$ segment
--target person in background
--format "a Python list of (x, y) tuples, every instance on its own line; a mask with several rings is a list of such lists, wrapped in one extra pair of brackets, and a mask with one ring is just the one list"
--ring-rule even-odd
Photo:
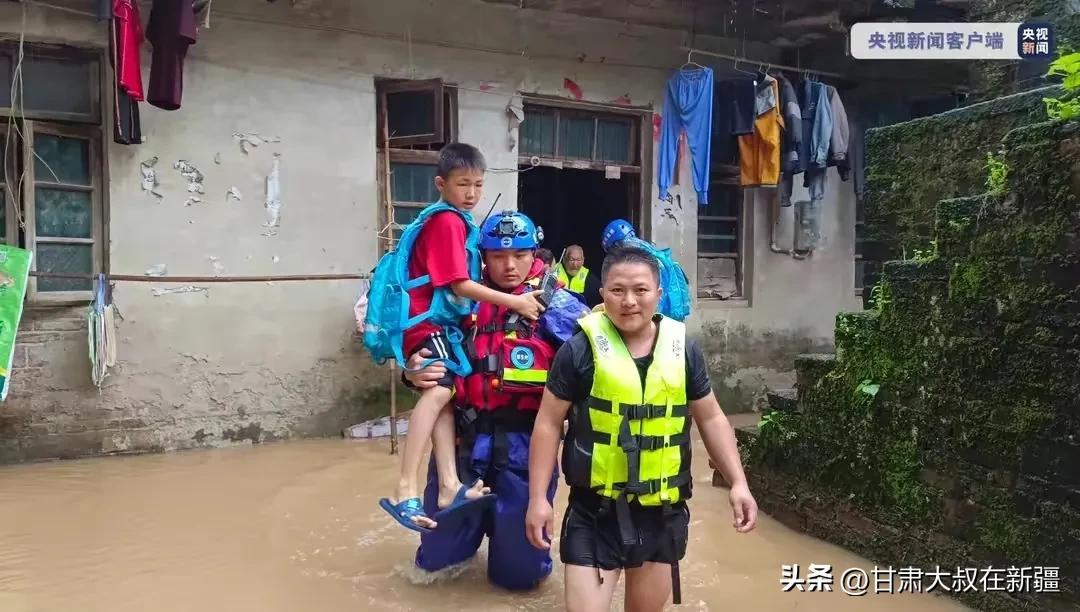
[(554, 267), (560, 281), (570, 291), (580, 296), (583, 302), (591, 308), (601, 303), (600, 290), (600, 280), (594, 275), (590, 274), (590, 270), (585, 265), (584, 251), (580, 245), (570, 245), (565, 250), (561, 262)]
[(657, 313), (660, 294), (658, 260), (639, 247), (619, 247), (608, 252), (601, 270), (605, 311), (579, 319), (581, 331), (561, 346), (550, 366), (546, 386), (533, 429), (529, 455), (530, 495), (525, 527), (530, 542), (541, 551), (549, 550), (554, 533), (554, 515), (546, 477), (555, 467), (565, 420), (570, 422), (562, 448), (562, 467), (571, 491), (560, 534), (560, 556), (564, 565), (566, 609), (572, 612), (608, 611), (621, 571), (626, 571), (625, 610), (660, 612), (674, 588), (674, 604), (681, 603), (678, 566), (686, 551), (691, 518), (686, 502), (692, 494), (691, 422), (696, 423), (707, 453), (730, 485), (729, 499), (737, 533), (747, 533), (755, 527), (758, 508), (747, 484), (733, 430), (711, 388), (706, 360), (699, 345), (687, 337), (685, 324)]
[(535, 257), (541, 261), (544, 265), (544, 273), (546, 274), (552, 267), (554, 263), (554, 253), (549, 249), (545, 248), (537, 249)]

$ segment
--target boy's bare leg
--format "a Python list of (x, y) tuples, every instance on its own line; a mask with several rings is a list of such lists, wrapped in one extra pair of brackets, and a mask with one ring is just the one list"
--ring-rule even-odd
[[(395, 502), (399, 503), (406, 499), (420, 497), (418, 474), (428, 438), (432, 437), (437, 419), (442, 409), (449, 401), (452, 396), (452, 390), (441, 386), (436, 386), (424, 390), (417, 402), (410, 418), (407, 432)], [(414, 523), (425, 528), (433, 528), (437, 525), (433, 519), (418, 516), (413, 519)]]
[[(439, 482), (438, 506), (441, 510), (451, 505), (462, 485), (457, 469), (455, 453), (455, 425), (452, 406), (448, 400), (440, 410), (434, 425), (432, 436), (433, 451)], [(482, 480), (478, 480), (466, 493), (466, 499), (476, 499), (490, 492), (490, 489), (484, 486)]]
[[(565, 564), (564, 569), (565, 595), (565, 604), (568, 612), (609, 612), (612, 598), (619, 579), (620, 570), (599, 570), (593, 567)], [(599, 576), (603, 578), (602, 583)]]
[(624, 612), (663, 612), (666, 603), (672, 591), (671, 574), (671, 566), (663, 563), (646, 562), (640, 568), (626, 569), (626, 584), (624, 608)]

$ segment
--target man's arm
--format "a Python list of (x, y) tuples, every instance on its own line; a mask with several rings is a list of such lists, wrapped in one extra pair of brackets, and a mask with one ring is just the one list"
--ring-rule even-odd
[(531, 292), (518, 295), (498, 291), (485, 286), (470, 279), (464, 279), (450, 283), (450, 287), (455, 295), (477, 301), (489, 303), (517, 311), (523, 316), (531, 320), (537, 319), (543, 308)]
[(555, 465), (564, 422), (572, 402), (560, 399), (545, 389), (540, 408), (535, 420), (529, 445), (529, 505), (526, 519), (527, 537), (534, 547), (541, 549), (550, 549), (550, 540), (554, 529), (553, 510), (547, 498), (547, 493)]
[(730, 485), (730, 501), (733, 509), (735, 529), (741, 533), (751, 531), (756, 524), (757, 514), (757, 505), (750, 492), (742, 465), (733, 428), (721, 409), (713, 392), (702, 398), (689, 402), (690, 412), (700, 432), (709, 456)]

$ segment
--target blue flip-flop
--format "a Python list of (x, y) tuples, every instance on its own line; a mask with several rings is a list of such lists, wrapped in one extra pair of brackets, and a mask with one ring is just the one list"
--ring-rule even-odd
[(440, 510), (431, 517), (437, 524), (436, 530), (460, 524), (466, 518), (489, 508), (494, 502), (496, 497), (492, 492), (473, 499), (466, 498), (467, 492), (476, 484), (475, 480), (472, 484), (461, 486), (450, 505)]
[(383, 498), (379, 500), (379, 505), (396, 520), (399, 524), (408, 529), (421, 533), (431, 533), (432, 529), (420, 526), (411, 519), (418, 516), (426, 516), (421, 499), (416, 497), (403, 500), (396, 504), (392, 503), (388, 498)]

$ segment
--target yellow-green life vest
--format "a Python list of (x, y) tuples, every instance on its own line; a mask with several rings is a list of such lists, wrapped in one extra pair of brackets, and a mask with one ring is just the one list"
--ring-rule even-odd
[(686, 333), (684, 324), (661, 316), (652, 362), (648, 369), (643, 392), (639, 370), (620, 335), (605, 313), (593, 313), (578, 321), (592, 347), (595, 369), (590, 396), (584, 405), (575, 406), (563, 453), (568, 485), (588, 488), (605, 497), (617, 499), (624, 495), (644, 506), (656, 506), (688, 499), (690, 495), (690, 419), (686, 396)]
[(561, 263), (556, 265), (556, 269), (558, 280), (569, 290), (580, 294), (585, 292), (585, 282), (590, 270), (583, 266), (575, 277), (570, 280), (565, 269)]

